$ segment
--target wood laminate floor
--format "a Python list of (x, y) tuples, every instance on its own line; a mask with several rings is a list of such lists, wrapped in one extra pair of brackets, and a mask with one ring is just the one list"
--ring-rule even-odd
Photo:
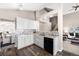
[(52, 55), (43, 49), (35, 45), (32, 45), (30, 46), (20, 50), (18, 50), (18, 54), (16, 55), (21, 56), (52, 56)]
[[(18, 49), (12, 46), (9, 46), (2, 49), (2, 51), (0, 48), (0, 56), (54, 56), (52, 55), (43, 49), (35, 45), (31, 45), (31, 46), (23, 48), (24, 49), (16, 50)], [(58, 56), (78, 56), (78, 55), (71, 53), (67, 51), (61, 51), (63, 52), (59, 52), (55, 55)], [(7, 49), (8, 47), (9, 49)], [(11, 48), (9, 48), (9, 47), (10, 47)]]
[(23, 48), (24, 49), (17, 50), (16, 48), (12, 48), (7, 50), (1, 50), (0, 55), (3, 56), (52, 56), (52, 55), (43, 49), (35, 45), (31, 45), (31, 46)]

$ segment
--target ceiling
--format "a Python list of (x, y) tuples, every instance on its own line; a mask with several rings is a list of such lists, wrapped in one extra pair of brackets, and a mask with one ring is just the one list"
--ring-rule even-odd
[(27, 10), (34, 11), (39, 10), (45, 7), (52, 8), (52, 9), (56, 9), (58, 5), (57, 3), (0, 3), (0, 9), (14, 9), (18, 10), (16, 9), (21, 10)]
[[(79, 3), (67, 3), (63, 3), (63, 13), (66, 14), (71, 13), (76, 11), (74, 9), (72, 9), (72, 5), (73, 6), (77, 4), (79, 5)], [(79, 7), (78, 10), (77, 11), (79, 11)]]
[[(49, 8), (54, 9), (54, 10), (58, 8), (59, 4), (60, 3), (0, 3), (0, 9), (9, 9), (22, 10), (27, 10), (32, 11), (41, 10), (41, 9), (46, 7)], [(72, 6), (76, 4), (76, 3), (63, 3), (63, 12), (64, 14), (68, 12), (72, 12), (68, 10), (72, 9)], [(77, 3), (77, 4), (78, 4), (79, 3)]]

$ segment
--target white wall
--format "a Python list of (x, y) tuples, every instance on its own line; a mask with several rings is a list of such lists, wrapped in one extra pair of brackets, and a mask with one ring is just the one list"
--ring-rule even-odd
[(66, 28), (68, 28), (68, 29), (72, 27), (79, 26), (79, 11), (77, 12), (76, 12), (64, 15), (64, 16), (63, 20), (64, 18), (63, 22), (63, 26)]
[(48, 12), (47, 12), (43, 9), (39, 11), (36, 11), (36, 20), (40, 21), (39, 24), (39, 31), (43, 32), (47, 32), (51, 30), (51, 23), (49, 21), (48, 17), (44, 15), (47, 15)]
[(17, 16), (25, 18), (33, 19), (34, 20), (35, 19), (34, 14), (34, 12), (30, 11), (24, 11), (12, 10), (0, 9), (0, 18), (12, 20), (16, 20), (15, 19)]
[(49, 23), (39, 22), (39, 31), (44, 32), (49, 32), (51, 29), (51, 23)]

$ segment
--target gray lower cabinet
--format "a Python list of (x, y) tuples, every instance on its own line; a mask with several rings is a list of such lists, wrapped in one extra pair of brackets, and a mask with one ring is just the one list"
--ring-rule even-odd
[(42, 36), (35, 35), (34, 38), (34, 43), (38, 46), (42, 48), (44, 48), (44, 37)]

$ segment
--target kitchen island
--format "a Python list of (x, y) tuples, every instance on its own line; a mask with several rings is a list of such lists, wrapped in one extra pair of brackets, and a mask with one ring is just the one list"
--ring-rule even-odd
[[(34, 43), (38, 46), (46, 50), (53, 55), (57, 55), (56, 54), (59, 50), (59, 43), (58, 38), (59, 40), (59, 35), (46, 35), (34, 34)], [(52, 50), (52, 51), (49, 50), (53, 49)]]

